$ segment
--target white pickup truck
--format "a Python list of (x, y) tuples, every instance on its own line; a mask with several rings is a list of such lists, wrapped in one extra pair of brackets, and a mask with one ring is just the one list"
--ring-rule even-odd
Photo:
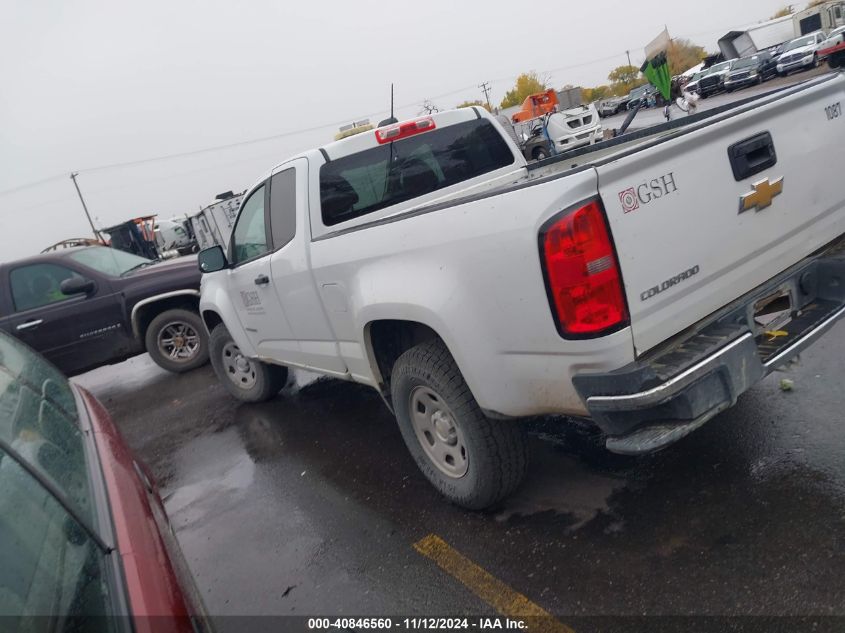
[(423, 473), (449, 500), (469, 508), (485, 508), (517, 488), (526, 469), (526, 450), (519, 418), (552, 413), (591, 418), (605, 433), (609, 450), (636, 455), (665, 447), (735, 403), (739, 395), (827, 331), (845, 312), (845, 183), (840, 172), (845, 123), (840, 104), (845, 98), (845, 77), (835, 74), (529, 165), (498, 123), (480, 108), (455, 110), (380, 128), (295, 156), (267, 172), (245, 195), (227, 252), (219, 246), (201, 252), (201, 313), (210, 334), (214, 370), (231, 393), (245, 401), (269, 400), (285, 385), (288, 367), (302, 368), (374, 387), (394, 413), (404, 440)]

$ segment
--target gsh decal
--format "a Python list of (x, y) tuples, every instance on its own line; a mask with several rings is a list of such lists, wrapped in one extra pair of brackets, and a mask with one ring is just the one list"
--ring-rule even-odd
[(634, 187), (626, 189), (625, 191), (619, 193), (619, 199), (624, 213), (629, 213), (639, 208), (639, 202)]
[(243, 303), (244, 307), (248, 309), (257, 306), (261, 306), (261, 300), (259, 295), (257, 291), (241, 291), (240, 293)]
[(618, 194), (621, 206), (624, 213), (629, 213), (640, 208), (641, 205), (645, 205), (666, 195), (673, 193), (678, 190), (673, 171), (669, 173), (640, 184), (635, 187), (630, 187)]

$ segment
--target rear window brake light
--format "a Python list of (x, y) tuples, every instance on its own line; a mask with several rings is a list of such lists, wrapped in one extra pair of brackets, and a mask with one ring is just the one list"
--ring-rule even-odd
[(375, 135), (378, 143), (383, 144), (391, 142), (435, 129), (435, 120), (431, 117), (425, 117), (423, 118), (395, 124), (375, 130)]

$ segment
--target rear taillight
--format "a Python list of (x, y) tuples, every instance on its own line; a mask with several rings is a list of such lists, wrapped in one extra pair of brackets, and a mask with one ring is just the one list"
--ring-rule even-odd
[(619, 266), (610, 237), (602, 207), (597, 198), (573, 210), (565, 212), (546, 223), (540, 233), (540, 249), (551, 307), (561, 336), (569, 338), (585, 338), (606, 334), (627, 324), (628, 316)]
[(431, 117), (425, 117), (420, 119), (394, 124), (386, 127), (377, 129), (375, 133), (378, 144), (383, 144), (395, 141), (404, 138), (435, 129), (435, 120)]

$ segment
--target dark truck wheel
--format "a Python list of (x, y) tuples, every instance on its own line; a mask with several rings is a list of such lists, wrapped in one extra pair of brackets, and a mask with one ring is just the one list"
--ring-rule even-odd
[(194, 369), (206, 363), (209, 357), (208, 335), (201, 319), (197, 313), (184, 309), (170, 309), (154, 318), (147, 329), (145, 337), (146, 350), (156, 364), (169, 371), (180, 373)]
[(441, 341), (422, 343), (402, 354), (393, 367), (391, 382), (392, 400), (398, 424), (404, 440), (417, 465), (437, 490), (455, 504), (474, 510), (487, 508), (512, 493), (523, 480), (527, 465), (527, 455), (524, 434), (518, 422), (491, 420), (484, 415), (473, 397), (449, 351)]
[(210, 350), (212, 367), (223, 386), (236, 398), (245, 402), (262, 402), (272, 399), (284, 386), (287, 381), (288, 371), (286, 367), (266, 364), (246, 357), (242, 353), (223, 324), (219, 324), (212, 331), (210, 337)]

